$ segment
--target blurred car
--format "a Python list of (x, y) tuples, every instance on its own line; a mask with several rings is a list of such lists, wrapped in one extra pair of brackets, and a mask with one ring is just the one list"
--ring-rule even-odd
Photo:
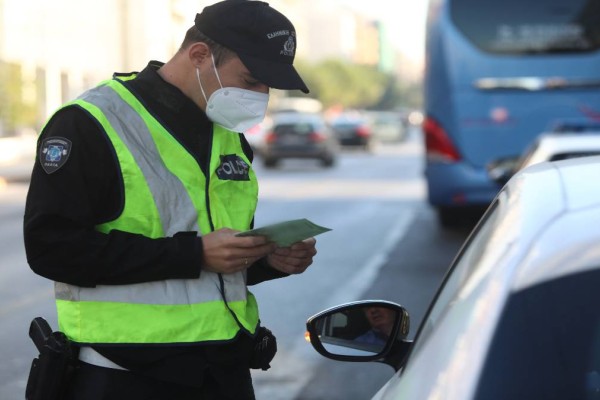
[(274, 113), (272, 123), (265, 136), (262, 154), (264, 165), (268, 167), (275, 167), (282, 159), (298, 158), (319, 160), (324, 167), (332, 167), (336, 161), (337, 144), (330, 130), (321, 114), (297, 112)]
[[(379, 301), (358, 301), (323, 311), (307, 320), (308, 337), (317, 351), (329, 358), (348, 361), (379, 361), (392, 366), (397, 372), (377, 393), (373, 399), (419, 400), (426, 399), (467, 400), (544, 399), (600, 399), (600, 254), (600, 186), (592, 184), (600, 177), (600, 157), (587, 157), (533, 165), (517, 173), (499, 193), (468, 238), (449, 269), (422, 322), (413, 341), (407, 338), (410, 324), (408, 311), (400, 305)], [(364, 328), (363, 319), (366, 308), (375, 306), (395, 309), (395, 321), (389, 337), (380, 345), (363, 345), (352, 339)]]
[(587, 156), (600, 155), (600, 123), (590, 122), (592, 123), (562, 123), (554, 127), (551, 131), (540, 134), (521, 156), (507, 157), (493, 162), (488, 165), (488, 175), (499, 184), (504, 184), (518, 171), (529, 166), (546, 161), (554, 161)]
[(256, 125), (243, 133), (247, 141), (251, 147), (255, 155), (261, 156), (263, 152), (264, 145), (266, 133), (266, 129), (265, 126), (269, 123), (266, 121)]
[(336, 138), (341, 146), (354, 146), (359, 147), (365, 150), (370, 150), (372, 145), (373, 137), (371, 128), (367, 119), (362, 116), (354, 115), (342, 115), (333, 119), (330, 124)]
[(400, 112), (388, 111), (368, 111), (365, 115), (371, 128), (373, 136), (380, 142), (387, 143), (400, 142), (405, 138), (407, 130), (406, 123), (403, 116)]

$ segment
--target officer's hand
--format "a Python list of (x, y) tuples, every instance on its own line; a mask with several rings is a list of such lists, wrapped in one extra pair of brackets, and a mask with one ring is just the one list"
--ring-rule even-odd
[(267, 241), (266, 237), (258, 236), (238, 237), (234, 235), (240, 231), (224, 228), (202, 236), (203, 252), (203, 258), (202, 269), (213, 272), (227, 274), (242, 271), (246, 269), (257, 260), (276, 250), (276, 245)]
[(313, 257), (317, 254), (315, 238), (310, 238), (303, 241), (295, 243), (289, 247), (278, 248), (272, 253), (268, 255), (267, 260), (268, 264), (275, 269), (290, 274), (299, 274), (305, 271), (313, 262)]

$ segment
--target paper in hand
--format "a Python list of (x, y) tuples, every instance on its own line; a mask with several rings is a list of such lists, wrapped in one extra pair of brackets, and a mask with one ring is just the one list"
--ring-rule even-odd
[(298, 219), (278, 223), (238, 233), (236, 236), (265, 236), (271, 241), (282, 247), (287, 247), (295, 243), (331, 230), (331, 229), (317, 225), (306, 219)]

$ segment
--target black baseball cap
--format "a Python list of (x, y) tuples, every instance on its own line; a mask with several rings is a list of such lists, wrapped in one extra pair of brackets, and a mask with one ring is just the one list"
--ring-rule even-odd
[(291, 90), (300, 90), (305, 93), (310, 92), (293, 65), (296, 48), (296, 34), (293, 24), (281, 13), (271, 7), (268, 3), (256, 0), (225, 0), (203, 8), (202, 12), (196, 15), (195, 25), (198, 30), (217, 43), (235, 52), (245, 66), (257, 80), (273, 88)]

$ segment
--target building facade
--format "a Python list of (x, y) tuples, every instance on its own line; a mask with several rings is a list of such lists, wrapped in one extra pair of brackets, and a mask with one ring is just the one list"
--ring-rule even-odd
[[(11, 111), (10, 115), (0, 113), (1, 125), (14, 127), (23, 124), (39, 129), (53, 110), (99, 82), (110, 77), (113, 72), (127, 72), (143, 69), (149, 60), (166, 61), (177, 50), (186, 31), (193, 23), (195, 14), (214, 1), (210, 0), (107, 0), (100, 1), (82, 0), (0, 0), (0, 109), (8, 110), (8, 104), (21, 104), (24, 110), (33, 110), (34, 117), (28, 117), (25, 111)], [(376, 66), (385, 71), (394, 71), (394, 55), (384, 35), (385, 27), (329, 0), (271, 0), (271, 5), (290, 17), (296, 27), (299, 40), (296, 56), (312, 63), (327, 58), (341, 58), (350, 62)], [(6, 89), (7, 82), (14, 82), (16, 78), (20, 83), (20, 88)]]

